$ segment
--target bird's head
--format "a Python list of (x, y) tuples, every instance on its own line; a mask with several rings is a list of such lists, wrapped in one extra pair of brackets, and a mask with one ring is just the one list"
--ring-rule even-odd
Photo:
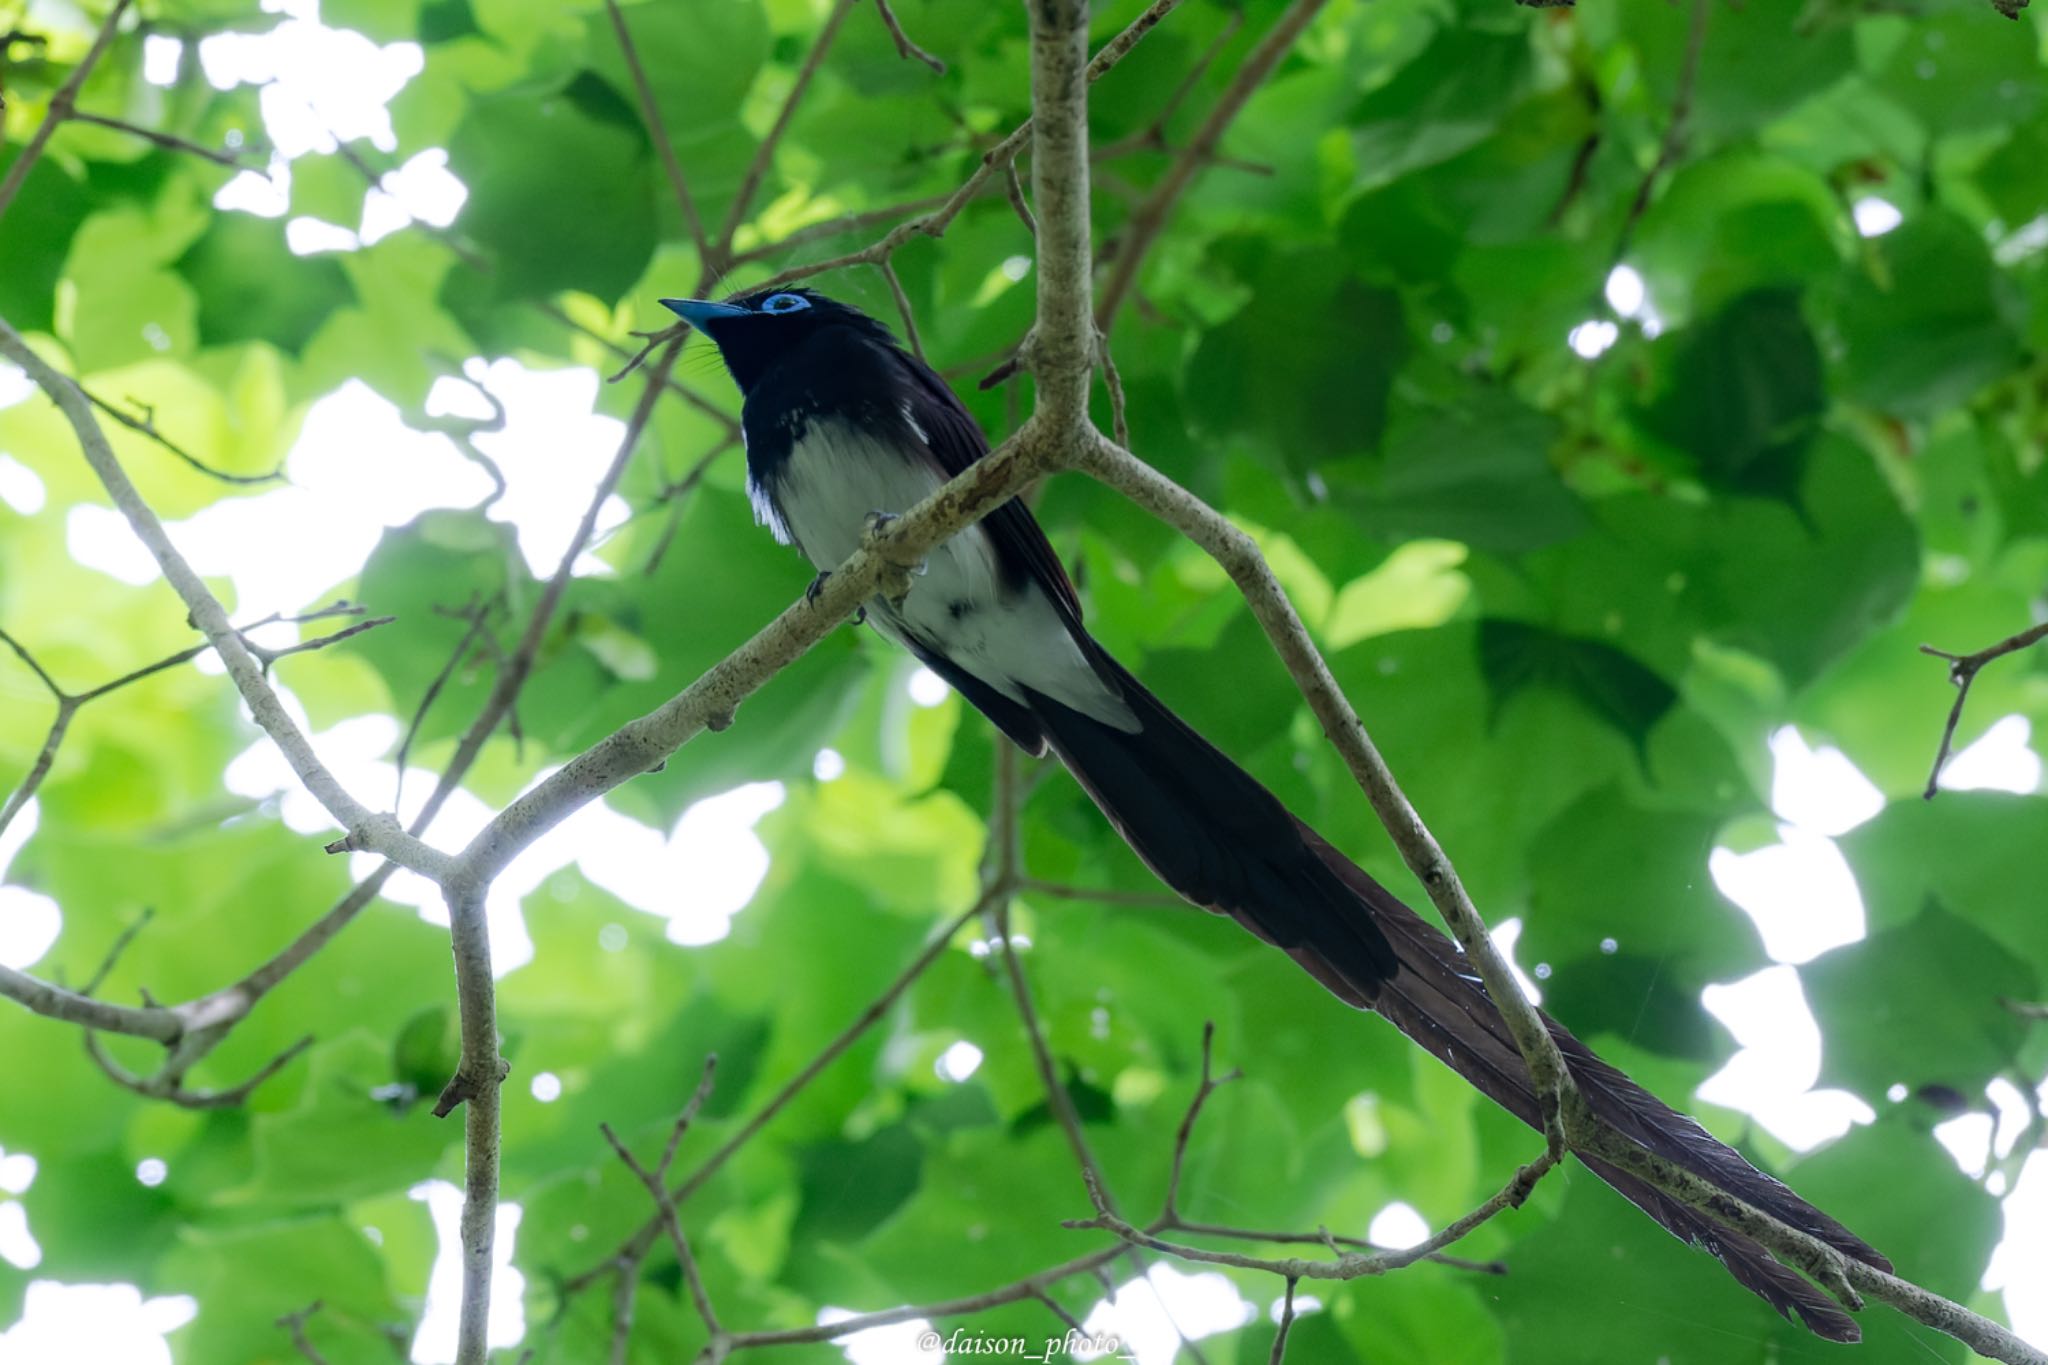
[(744, 394), (783, 360), (825, 331), (842, 328), (883, 344), (894, 344), (886, 327), (859, 310), (806, 288), (769, 289), (723, 301), (663, 298), (660, 302), (716, 343), (729, 373)]

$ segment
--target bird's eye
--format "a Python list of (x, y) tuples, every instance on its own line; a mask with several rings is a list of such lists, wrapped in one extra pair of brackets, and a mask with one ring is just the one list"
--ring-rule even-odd
[(809, 307), (809, 301), (801, 295), (792, 293), (780, 293), (767, 298), (761, 306), (761, 311), (769, 313), (789, 313), (801, 310)]

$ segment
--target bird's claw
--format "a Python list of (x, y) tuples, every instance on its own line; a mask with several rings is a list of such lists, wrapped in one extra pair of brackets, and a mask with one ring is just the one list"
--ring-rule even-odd
[[(827, 582), (832, 575), (832, 570), (821, 570), (804, 591), (804, 597), (807, 605), (815, 608)], [(855, 625), (865, 624), (867, 617), (865, 606), (856, 606), (852, 619)]]

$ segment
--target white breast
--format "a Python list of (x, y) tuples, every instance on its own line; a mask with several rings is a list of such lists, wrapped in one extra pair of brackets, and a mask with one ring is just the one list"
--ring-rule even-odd
[[(1027, 687), (1118, 728), (1135, 731), (1138, 723), (1120, 697), (1098, 677), (1051, 601), (1037, 585), (1007, 590), (1002, 584), (993, 547), (982, 527), (975, 525), (934, 549), (901, 606), (875, 601), (869, 613), (877, 628), (901, 642), (909, 635), (1014, 701), (1024, 702)], [(923, 460), (908, 460), (841, 419), (812, 419), (793, 446), (775, 489), (788, 533), (817, 569), (834, 570), (860, 546), (870, 513), (900, 514), (934, 491), (943, 482), (939, 469)]]

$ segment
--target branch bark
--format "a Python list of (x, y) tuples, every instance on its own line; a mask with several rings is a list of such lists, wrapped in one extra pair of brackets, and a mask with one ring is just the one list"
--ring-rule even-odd
[(64, 84), (51, 99), (44, 118), (0, 182), (0, 217), (5, 215), (33, 167), (40, 159), (51, 137), (72, 114), (79, 91), (111, 45), (132, 0), (117, 0), (98, 31), (93, 43)]
[(0, 319), (0, 354), (20, 366), (59, 408), (76, 433), (85, 458), (119, 510), (190, 612), (192, 621), (213, 645), (259, 726), (274, 740), (303, 784), (347, 833), (329, 849), (371, 850), (439, 882), (448, 862), (446, 856), (402, 830), (392, 815), (376, 813), (356, 801), (324, 765), (268, 683), (261, 664), (226, 617), (224, 608), (171, 542), (155, 514), (126, 475), (98, 423), (90, 400), (75, 382), (46, 363), (9, 324)]

